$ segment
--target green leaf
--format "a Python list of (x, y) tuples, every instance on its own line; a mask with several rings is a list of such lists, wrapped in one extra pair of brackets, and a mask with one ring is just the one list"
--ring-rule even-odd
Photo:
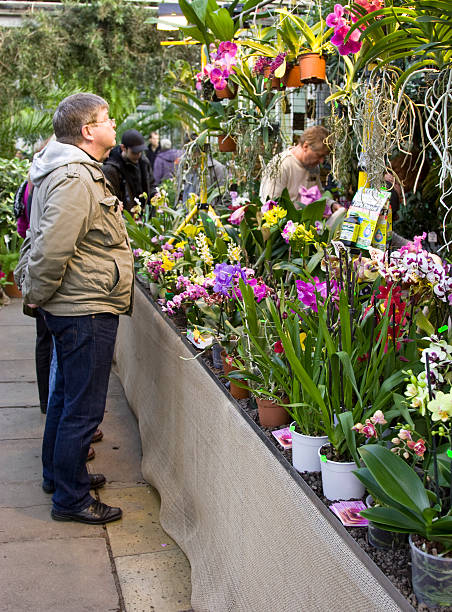
[(326, 199), (322, 198), (304, 207), (301, 211), (301, 218), (304, 223), (309, 226), (313, 226), (315, 221), (320, 221), (323, 217), (324, 212)]
[(387, 531), (394, 531), (404, 533), (425, 533), (424, 524), (420, 521), (416, 521), (405, 513), (394, 508), (379, 507), (375, 507), (360, 512), (361, 515), (374, 523), (378, 527)]
[(367, 445), (359, 448), (359, 453), (369, 471), (388, 497), (392, 499), (402, 506), (421, 515), (424, 509), (430, 506), (427, 494), (421, 481), (414, 471), (404, 460), (392, 453), (387, 449), (377, 445)]
[(425, 332), (430, 336), (434, 334), (435, 330), (433, 326), (430, 322), (422, 312), (420, 309), (416, 314), (415, 317), (416, 324)]
[(226, 8), (222, 8), (212, 13), (208, 14), (206, 18), (207, 25), (208, 25), (218, 40), (223, 41), (233, 40), (235, 31), (235, 24)]
[(339, 414), (338, 418), (342, 428), (347, 446), (350, 453), (358, 467), (360, 467), (360, 461), (356, 446), (356, 439), (355, 432), (351, 429), (354, 425), (353, 418), (351, 411), (346, 411), (346, 412)]

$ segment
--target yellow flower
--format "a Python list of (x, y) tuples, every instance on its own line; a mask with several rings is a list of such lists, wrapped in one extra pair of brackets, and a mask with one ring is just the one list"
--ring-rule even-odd
[(269, 228), (274, 226), (278, 224), (279, 220), (284, 218), (287, 214), (287, 211), (276, 205), (275, 207), (268, 211), (263, 214), (263, 227)]
[(162, 267), (165, 272), (169, 271), (173, 269), (175, 265), (175, 262), (169, 259), (167, 255), (163, 253), (162, 258)]
[(179, 248), (183, 249), (187, 243), (187, 241), (181, 241), (175, 244), (175, 248)]
[(305, 340), (307, 335), (306, 334), (305, 332), (301, 332), (299, 336), (300, 338), (300, 344), (303, 351), (305, 351), (305, 349), (304, 340)]
[(187, 237), (192, 238), (197, 234), (200, 228), (199, 228), (193, 224), (188, 224), (183, 228), (183, 232)]
[(196, 205), (199, 199), (199, 197), (198, 195), (194, 193), (190, 193), (190, 195), (186, 202), (187, 205), (190, 211)]

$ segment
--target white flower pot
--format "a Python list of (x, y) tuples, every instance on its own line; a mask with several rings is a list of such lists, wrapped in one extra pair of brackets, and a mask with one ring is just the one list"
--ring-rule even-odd
[(326, 498), (332, 501), (337, 500), (359, 499), (365, 494), (365, 487), (352, 472), (357, 469), (355, 462), (336, 462), (328, 460), (324, 461), (320, 461), (320, 447), (318, 452), (321, 468), (323, 493)]
[[(300, 472), (309, 472), (320, 471), (320, 460), (318, 451), (328, 440), (328, 436), (309, 436), (292, 431), (292, 463), (295, 469)], [(294, 421), (291, 425), (295, 425)]]

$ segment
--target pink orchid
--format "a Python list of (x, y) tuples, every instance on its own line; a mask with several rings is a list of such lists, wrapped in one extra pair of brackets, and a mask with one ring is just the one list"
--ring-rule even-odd
[(383, 412), (381, 410), (377, 410), (374, 414), (370, 419), (372, 423), (382, 425), (387, 423), (387, 421), (385, 420)]
[(231, 224), (240, 225), (244, 217), (246, 209), (247, 209), (248, 205), (246, 205), (239, 208), (238, 208), (232, 213), (228, 219), (228, 220)]
[(417, 455), (422, 458), (426, 450), (426, 447), (424, 439), (420, 439), (416, 442), (415, 442), (411, 440), (407, 441), (407, 447), (411, 450)]
[(319, 187), (315, 185), (309, 188), (304, 187), (306, 186), (301, 185), (299, 189), (299, 194), (300, 200), (302, 204), (307, 205), (311, 203), (316, 201), (321, 198), (321, 193)]
[(225, 41), (221, 42), (218, 48), (218, 52), (216, 58), (216, 59), (220, 59), (225, 55), (223, 54), (228, 54), (232, 57), (236, 56), (237, 50), (237, 45), (234, 43), (230, 41)]
[(369, 419), (366, 419), (366, 423), (363, 428), (362, 427), (361, 433), (365, 435), (365, 437), (369, 439), (369, 438), (373, 437), (378, 438), (378, 434), (374, 425), (370, 421)]
[(261, 212), (264, 213), (268, 212), (269, 211), (275, 206), (277, 205), (277, 202), (273, 200), (269, 200), (263, 204), (261, 208)]
[(350, 29), (349, 25), (345, 25), (335, 30), (334, 34), (331, 39), (331, 43), (338, 47), (339, 55), (347, 55), (351, 53), (357, 53), (360, 49), (362, 45), (359, 39), (360, 39), (361, 33), (359, 29), (353, 31), (348, 40), (344, 44), (344, 40)]
[(399, 439), (404, 440), (412, 440), (411, 436), (411, 432), (409, 430), (401, 429), (398, 435)]
[(328, 27), (341, 27), (345, 25), (346, 21), (344, 18), (345, 8), (340, 4), (335, 4), (334, 8), (334, 12), (329, 14), (326, 18), (326, 23)]

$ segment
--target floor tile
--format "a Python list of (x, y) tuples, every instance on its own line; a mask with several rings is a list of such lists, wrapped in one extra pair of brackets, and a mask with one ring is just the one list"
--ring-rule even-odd
[(106, 543), (103, 538), (72, 538), (46, 541), (18, 542), (0, 544), (0, 583), (2, 587), (0, 609), (5, 612), (117, 612), (119, 608), (119, 600), (112, 573)]
[(123, 520), (106, 525), (114, 557), (149, 552), (160, 552), (163, 548), (167, 550), (177, 546), (173, 540), (167, 535), (159, 524), (160, 499), (156, 490), (149, 486), (131, 488), (111, 489), (107, 486), (99, 491), (101, 501), (110, 505), (119, 505), (123, 511)]
[(190, 598), (191, 594), (190, 583), (190, 564), (181, 550), (169, 550), (156, 553), (150, 553), (132, 556), (118, 557), (115, 561), (121, 585), (127, 612), (179, 612), (188, 610), (191, 606)]

